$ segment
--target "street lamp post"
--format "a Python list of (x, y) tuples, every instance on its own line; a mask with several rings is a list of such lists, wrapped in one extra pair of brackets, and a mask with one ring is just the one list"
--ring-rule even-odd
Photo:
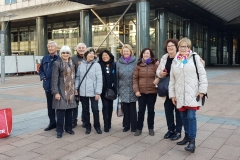
[(4, 43), (5, 42), (4, 37), (5, 32), (3, 29), (1, 32), (1, 52), (2, 50), (1, 55), (1, 83), (5, 83), (5, 52), (4, 54), (5, 50)]

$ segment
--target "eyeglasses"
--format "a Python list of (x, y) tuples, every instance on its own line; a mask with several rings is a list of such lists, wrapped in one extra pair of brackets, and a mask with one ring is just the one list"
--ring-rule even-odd
[(172, 48), (176, 46), (174, 45), (169, 45), (171, 46), (167, 46), (167, 48)]
[(179, 46), (179, 48), (186, 49), (189, 47), (187, 46)]
[(62, 52), (62, 54), (71, 54), (67, 52), (66, 52)]

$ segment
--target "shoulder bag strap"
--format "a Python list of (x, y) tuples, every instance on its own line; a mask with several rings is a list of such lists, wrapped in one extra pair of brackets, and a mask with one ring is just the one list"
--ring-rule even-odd
[(195, 54), (193, 54), (193, 59), (196, 70), (197, 75), (198, 79), (199, 82), (199, 76), (197, 67), (195, 58)]
[(90, 66), (87, 71), (83, 77), (83, 78), (80, 83), (79, 87), (79, 89), (84, 79), (92, 66), (93, 66), (94, 62), (90, 65)]

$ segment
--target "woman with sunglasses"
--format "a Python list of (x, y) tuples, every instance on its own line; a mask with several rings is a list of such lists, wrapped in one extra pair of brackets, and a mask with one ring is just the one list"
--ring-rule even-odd
[[(56, 109), (57, 117), (57, 123), (56, 128), (57, 134), (57, 138), (61, 138), (64, 131), (64, 130), (68, 133), (72, 135), (75, 133), (72, 129), (72, 109), (77, 107), (76, 106), (75, 95), (74, 89), (75, 91), (75, 67), (70, 57), (72, 53), (70, 48), (67, 46), (63, 46), (60, 50), (60, 57), (62, 57), (53, 63), (52, 78), (51, 84), (52, 88), (52, 94), (54, 95), (53, 102), (53, 109)], [(65, 126), (64, 123), (64, 118), (65, 120)]]

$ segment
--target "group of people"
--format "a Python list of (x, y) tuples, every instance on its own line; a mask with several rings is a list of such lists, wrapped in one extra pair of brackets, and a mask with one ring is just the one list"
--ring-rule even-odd
[[(99, 117), (98, 101), (101, 97), (104, 128), (104, 132), (108, 132), (111, 128), (111, 123), (113, 108), (113, 99), (107, 97), (109, 90), (114, 91), (114, 98), (118, 97), (122, 104), (122, 109), (124, 114), (123, 121), (123, 132), (129, 131), (134, 132), (134, 136), (139, 136), (142, 132), (144, 122), (146, 107), (148, 112), (147, 117), (148, 130), (151, 137), (155, 135), (154, 129), (155, 105), (158, 91), (157, 86), (160, 80), (165, 77), (170, 76), (169, 87), (169, 95), (167, 95), (164, 104), (165, 112), (168, 130), (164, 137), (166, 139), (177, 140), (181, 138), (182, 125), (184, 126), (185, 136), (183, 140), (176, 143), (179, 145), (189, 144), (184, 149), (191, 152), (195, 152), (195, 141), (197, 129), (196, 112), (202, 105), (201, 99), (207, 92), (208, 84), (203, 60), (196, 53), (191, 51), (191, 42), (188, 38), (184, 38), (179, 41), (175, 39), (170, 39), (166, 40), (165, 45), (166, 54), (162, 57), (160, 63), (155, 57), (154, 53), (150, 48), (146, 48), (141, 51), (139, 58), (135, 56), (131, 46), (127, 44), (122, 45), (121, 56), (116, 62), (114, 56), (107, 50), (102, 51), (97, 58), (94, 48), (90, 47), (88, 49), (84, 43), (79, 43), (76, 48), (78, 53), (72, 57), (72, 51), (68, 46), (64, 46), (57, 53), (57, 44), (53, 41), (48, 42), (48, 50), (49, 54), (43, 57), (39, 70), (40, 79), (43, 81), (43, 87), (47, 98), (48, 114), (50, 121), (46, 131), (56, 128), (57, 134), (57, 138), (61, 138), (64, 131), (70, 134), (74, 134), (73, 128), (77, 126), (78, 106), (80, 101), (82, 105), (82, 113), (81, 118), (82, 122), (82, 126), (86, 128), (85, 134), (90, 134), (92, 126), (90, 122), (90, 114), (89, 109), (91, 103), (91, 107), (93, 114), (93, 124), (94, 128), (98, 134), (102, 134)], [(138, 100), (138, 113), (136, 106)]]

